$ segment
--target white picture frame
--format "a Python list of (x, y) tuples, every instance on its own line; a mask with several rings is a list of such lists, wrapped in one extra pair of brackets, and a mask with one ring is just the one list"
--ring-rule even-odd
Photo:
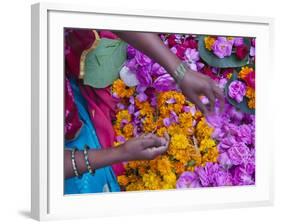
[[(273, 49), (273, 19), (267, 18), (182, 12), (152, 11), (117, 9), (103, 9), (92, 6), (40, 3), (32, 5), (32, 121), (32, 154), (31, 213), (34, 219), (43, 220), (122, 215), (128, 214), (184, 211), (190, 209), (203, 209), (273, 205), (273, 147), (270, 134), (266, 130), (270, 129), (270, 105), (271, 101), (268, 97), (270, 92), (270, 79), (265, 78), (264, 74), (270, 72), (269, 59)], [(118, 30), (124, 30), (158, 32), (208, 34), (224, 35), (255, 36), (257, 44), (256, 51), (257, 56), (256, 67), (257, 80), (256, 143), (256, 186), (224, 187), (145, 192), (108, 193), (67, 196), (63, 195), (63, 57), (63, 27), (73, 27)]]

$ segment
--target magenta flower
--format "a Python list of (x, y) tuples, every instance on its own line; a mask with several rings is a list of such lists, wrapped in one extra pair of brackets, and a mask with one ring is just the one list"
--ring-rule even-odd
[(152, 60), (147, 56), (141, 52), (140, 51), (136, 51), (135, 55), (135, 59), (138, 64), (138, 65), (142, 66), (146, 66), (151, 64), (152, 62)]
[(158, 76), (163, 75), (167, 73), (165, 69), (157, 63), (154, 63), (151, 68), (151, 74), (154, 75)]
[(235, 47), (240, 46), (244, 44), (243, 38), (241, 37), (238, 37), (234, 38), (234, 45)]
[(139, 67), (137, 70), (137, 74), (136, 72), (137, 78), (141, 86), (147, 87), (151, 85), (152, 83), (152, 78), (147, 68), (145, 67)]
[(246, 92), (246, 87), (244, 83), (240, 81), (236, 80), (232, 82), (229, 86), (229, 88), (228, 95), (237, 102), (240, 103), (243, 101), (243, 97), (245, 96)]
[(215, 55), (220, 58), (223, 58), (227, 56), (230, 56), (232, 52), (232, 45), (233, 45), (232, 41), (228, 41), (227, 38), (223, 37), (218, 37), (214, 43), (212, 47), (212, 49)]
[(185, 62), (189, 65), (190, 69), (194, 70), (195, 71), (199, 70), (197, 68), (197, 62), (198, 62), (200, 58), (199, 57), (199, 52), (195, 49), (187, 48), (185, 51), (185, 55), (186, 59)]
[(127, 53), (128, 59), (134, 58), (136, 54), (136, 49), (134, 48), (130, 45), (128, 45), (127, 49)]
[(154, 88), (159, 91), (167, 91), (176, 89), (176, 83), (174, 79), (168, 74), (165, 74), (160, 76), (154, 81), (153, 86)]

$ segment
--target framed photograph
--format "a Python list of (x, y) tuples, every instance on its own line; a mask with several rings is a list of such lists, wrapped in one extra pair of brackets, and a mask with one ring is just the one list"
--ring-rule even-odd
[(32, 6), (32, 188), (31, 209), (32, 217), (38, 220), (62, 219), (148, 213), (184, 211), (188, 210), (271, 205), (273, 201), (273, 149), (270, 128), (271, 100), (269, 96), (271, 83), (266, 74), (272, 74), (273, 19), (267, 18), (182, 12), (150, 11), (118, 9), (99, 9), (87, 6), (39, 3)]

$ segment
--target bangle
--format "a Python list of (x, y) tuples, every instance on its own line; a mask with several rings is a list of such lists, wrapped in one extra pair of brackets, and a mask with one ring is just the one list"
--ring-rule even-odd
[(177, 83), (181, 82), (182, 80), (183, 79), (188, 67), (186, 63), (183, 62), (182, 61), (176, 69), (174, 73), (174, 78), (176, 79)]
[(75, 153), (77, 150), (77, 148), (74, 148), (72, 151), (71, 155), (72, 165), (73, 171), (76, 177), (80, 178), (81, 177), (77, 169), (75, 158)]
[(86, 166), (88, 170), (89, 173), (93, 175), (94, 175), (95, 171), (95, 170), (92, 169), (88, 158), (89, 158), (88, 155), (89, 146), (87, 145), (85, 145), (84, 150), (84, 155)]

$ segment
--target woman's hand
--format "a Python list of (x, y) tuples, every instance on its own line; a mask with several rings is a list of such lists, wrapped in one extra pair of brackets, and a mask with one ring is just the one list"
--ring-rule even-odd
[(165, 134), (165, 138), (157, 137), (156, 135), (152, 134), (147, 134), (149, 135), (140, 136), (142, 137), (133, 138), (124, 143), (121, 148), (122, 152), (121, 152), (124, 157), (127, 161), (138, 160), (150, 160), (167, 151), (169, 143), (169, 138), (168, 134)]
[[(192, 70), (188, 69), (182, 80), (180, 81), (179, 85), (184, 95), (192, 102), (205, 114), (209, 112), (213, 112), (214, 110), (215, 102), (216, 98), (219, 99), (220, 103), (220, 107), (221, 111), (224, 106), (224, 98), (222, 90), (216, 85), (214, 81), (207, 76), (201, 74)], [(210, 107), (209, 109), (202, 103), (199, 97), (203, 95), (207, 97), (209, 101)]]

